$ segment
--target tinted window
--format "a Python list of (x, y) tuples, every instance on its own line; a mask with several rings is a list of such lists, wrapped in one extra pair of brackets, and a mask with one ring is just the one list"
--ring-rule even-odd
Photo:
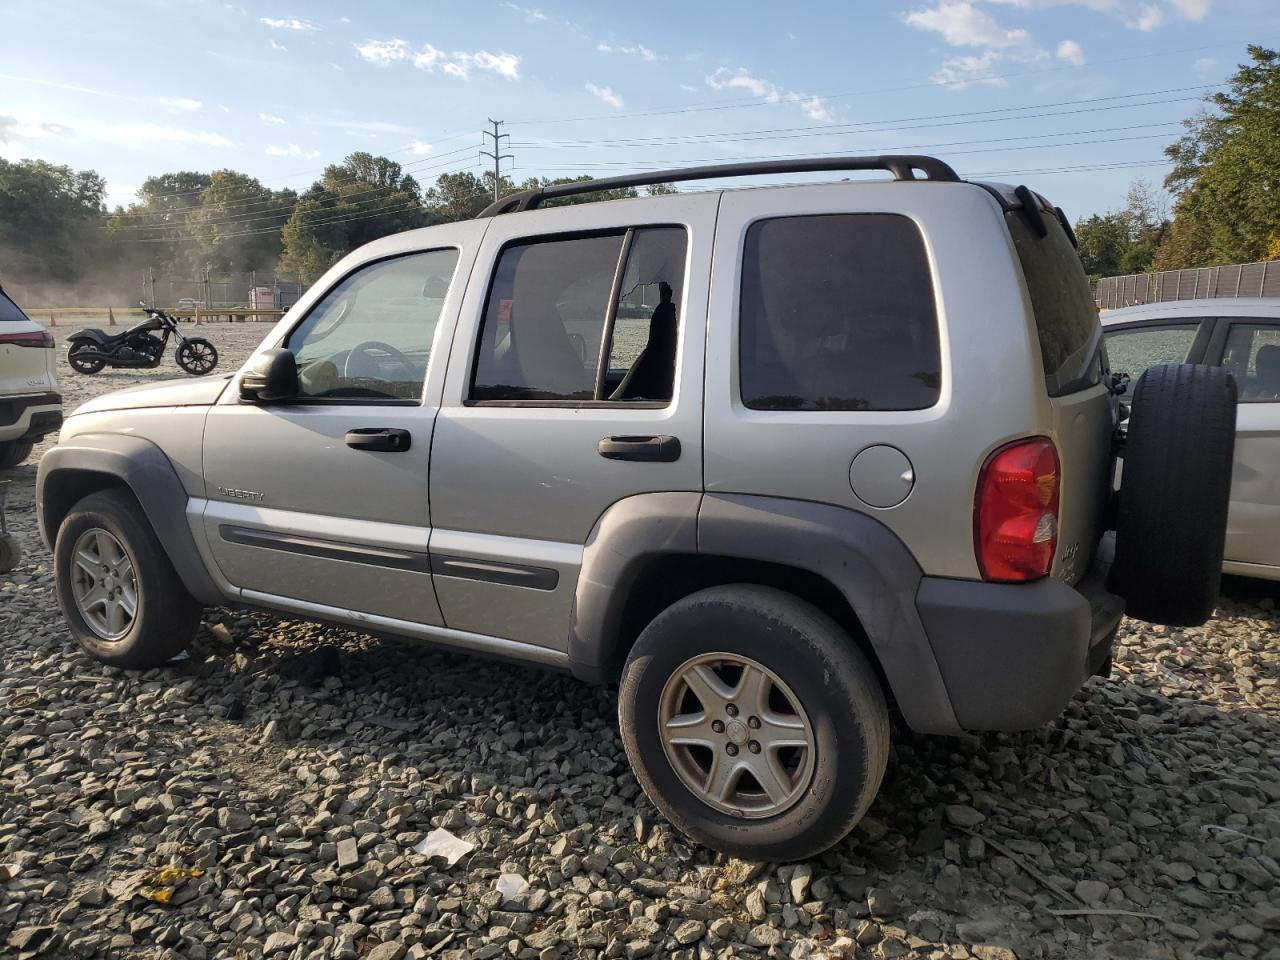
[(936, 403), (940, 392), (940, 348), (932, 279), (919, 229), (906, 217), (883, 214), (854, 214), (780, 218), (755, 222), (748, 230), (744, 247), (740, 315), (740, 386), (743, 403), (752, 409), (811, 410), (899, 410), (928, 408)]
[(1114, 373), (1127, 373), (1134, 382), (1152, 365), (1185, 362), (1197, 334), (1198, 322), (1173, 326), (1149, 327), (1114, 332), (1106, 334), (1106, 347), (1110, 368)]
[(346, 277), (313, 307), (304, 321), (290, 333), (285, 345), (294, 352), (298, 363), (301, 396), (317, 398), (386, 399), (411, 400), (420, 398), (437, 323), (458, 257), (457, 250), (449, 249), (408, 255), (371, 264)]
[(1238, 384), (1240, 402), (1280, 402), (1280, 325), (1261, 325), (1233, 323), (1230, 328), (1224, 353), (1223, 364), (1232, 374)]
[(1096, 352), (1100, 337), (1098, 312), (1077, 252), (1054, 215), (1045, 213), (1046, 237), (1037, 236), (1021, 213), (1014, 211), (1005, 216), (1016, 248), (1028, 289), (1041, 348), (1043, 368), (1049, 396), (1057, 396), (1097, 384), (1101, 378), (1101, 367)]
[[(682, 300), (686, 240), (683, 228), (657, 227), (599, 235), (546, 239), (510, 245), (503, 250), (492, 280), (481, 332), (471, 392), (472, 401), (525, 402), (611, 400), (671, 400), (678, 329), (677, 309)], [(611, 298), (623, 248), (628, 252), (615, 303)], [(611, 317), (614, 325), (608, 349), (600, 350)]]
[(11, 321), (27, 321), (28, 319), (18, 306), (2, 291), (0, 291), (0, 322)]

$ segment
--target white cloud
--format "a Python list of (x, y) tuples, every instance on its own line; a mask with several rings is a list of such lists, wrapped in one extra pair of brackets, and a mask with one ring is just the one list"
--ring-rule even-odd
[(621, 109), (624, 105), (623, 99), (608, 86), (602, 87), (590, 82), (585, 85), (585, 89), (595, 97), (607, 105), (615, 109)]
[(280, 29), (301, 32), (314, 32), (320, 29), (318, 25), (310, 21), (296, 17), (280, 18), (261, 17), (260, 22), (271, 29)]
[(385, 66), (393, 62), (406, 60), (410, 54), (409, 44), (400, 38), (390, 40), (371, 40), (355, 45), (356, 51), (362, 59), (379, 66)]
[(69, 127), (47, 119), (39, 114), (23, 114), (0, 115), (0, 143), (16, 140), (42, 139), (68, 136), (73, 132)]
[(500, 6), (515, 11), (523, 15), (526, 21), (532, 23), (544, 22), (548, 20), (547, 14), (538, 8), (533, 8), (525, 7), (513, 2), (504, 2)]
[(410, 146), (412, 153), (419, 156), (428, 155), (433, 149), (433, 145), (427, 142), (418, 140), (413, 142)]
[(945, 60), (940, 68), (931, 75), (930, 79), (937, 84), (949, 87), (954, 90), (961, 90), (978, 85), (997, 87), (1008, 87), (1007, 81), (994, 73), (998, 63), (1004, 58), (998, 51), (989, 50), (978, 56), (966, 55)]
[(1210, 0), (1172, 0), (1172, 4), (1185, 19), (1196, 21), (1202, 20), (1207, 16), (1210, 5)]
[(273, 37), (268, 39), (271, 49), (283, 52), (287, 52), (288, 48), (283, 44), (279, 42)]
[(463, 51), (445, 52), (427, 42), (418, 53), (413, 56), (414, 67), (432, 73), (438, 68), (444, 73), (467, 81), (473, 69), (495, 73), (509, 80), (519, 80), (519, 56), (503, 53), (496, 54), (483, 50), (472, 53)]
[(223, 147), (232, 146), (232, 142), (223, 135), (211, 131), (195, 130), (151, 123), (130, 125), (104, 124), (95, 124), (92, 131), (96, 138), (115, 142), (138, 149), (151, 149), (158, 143), (181, 144), (197, 144), (207, 146)]
[(652, 62), (662, 59), (656, 52), (642, 44), (636, 44), (632, 46), (625, 46), (613, 45), (607, 42), (601, 41), (596, 46), (597, 51), (608, 54), (616, 53), (638, 57), (645, 62)]
[(735, 70), (721, 67), (704, 79), (713, 90), (744, 90), (756, 97), (771, 103), (796, 102), (808, 118), (818, 122), (829, 122), (832, 118), (825, 101), (818, 97), (786, 90), (770, 82), (753, 76), (743, 66)]
[(195, 111), (200, 109), (202, 105), (201, 101), (187, 98), (172, 98), (162, 97), (157, 100), (161, 105), (173, 112), (182, 111)]
[(1076, 66), (1082, 66), (1085, 62), (1085, 57), (1083, 49), (1079, 43), (1073, 40), (1068, 39), (1060, 42), (1056, 50), (1056, 56), (1070, 64)]
[(281, 117), (274, 115), (260, 112), (258, 115), (259, 119), (266, 125), (271, 126), (287, 125), (287, 120)]
[(297, 144), (291, 143), (286, 146), (280, 146), (270, 145), (265, 148), (265, 152), (268, 156), (279, 157), (304, 157), (308, 159), (314, 159), (320, 156), (319, 150), (305, 151)]
[(918, 29), (939, 33), (948, 45), (1005, 49), (1029, 45), (1032, 39), (1026, 30), (1005, 28), (986, 12), (963, 0), (940, 0), (935, 7), (911, 11), (903, 18), (907, 24)]
[(1139, 31), (1148, 32), (1154, 30), (1162, 25), (1164, 17), (1163, 9), (1154, 4), (1147, 4), (1140, 8), (1133, 24)]

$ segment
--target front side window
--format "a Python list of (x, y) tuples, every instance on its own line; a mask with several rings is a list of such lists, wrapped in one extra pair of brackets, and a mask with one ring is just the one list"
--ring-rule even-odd
[(1183, 324), (1115, 331), (1106, 335), (1106, 348), (1111, 372), (1128, 374), (1135, 383), (1148, 368), (1155, 365), (1185, 362), (1197, 335), (1198, 322)]
[(563, 402), (668, 402), (672, 399), (686, 252), (686, 231), (677, 227), (648, 227), (624, 231), (515, 243), (503, 248), (491, 283), (469, 397), (470, 402), (528, 403)]
[(304, 320), (290, 333), (284, 345), (295, 354), (299, 373), (299, 396), (318, 399), (383, 400), (411, 401), (420, 399), (435, 332), (458, 258), (456, 248), (411, 254), (373, 263), (344, 278), (313, 307)]
[(1223, 360), (1223, 364), (1236, 380), (1240, 402), (1280, 402), (1280, 324), (1254, 324), (1232, 323), (1227, 337)]
[(932, 277), (919, 228), (907, 217), (889, 214), (839, 214), (768, 219), (756, 222), (747, 231), (743, 254), (739, 334), (740, 389), (743, 403), (753, 410), (904, 410), (929, 408), (937, 402), (941, 386), (939, 332)]

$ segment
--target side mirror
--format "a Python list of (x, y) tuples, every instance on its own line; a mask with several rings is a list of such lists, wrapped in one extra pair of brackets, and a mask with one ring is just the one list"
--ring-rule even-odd
[(292, 352), (281, 347), (260, 352), (251, 361), (250, 366), (240, 375), (240, 397), (242, 401), (254, 403), (274, 402), (296, 397), (299, 389), (296, 360)]

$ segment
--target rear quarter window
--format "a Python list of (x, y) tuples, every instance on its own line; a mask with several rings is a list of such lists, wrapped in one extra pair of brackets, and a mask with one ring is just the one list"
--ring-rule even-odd
[(1040, 346), (1046, 387), (1050, 397), (1088, 388), (1100, 382), (1102, 374), (1099, 346), (1101, 330), (1098, 314), (1083, 268), (1075, 248), (1054, 216), (1045, 213), (1046, 236), (1038, 237), (1020, 211), (1010, 211), (1006, 218), (1028, 289)]
[(2, 291), (0, 291), (0, 322), (27, 321), (29, 319), (17, 305)]
[(739, 382), (742, 401), (747, 408), (767, 410), (909, 410), (932, 407), (939, 398), (941, 376), (939, 333), (932, 277), (920, 231), (910, 218), (893, 214), (836, 214), (765, 219), (750, 225), (744, 242), (739, 325)]

